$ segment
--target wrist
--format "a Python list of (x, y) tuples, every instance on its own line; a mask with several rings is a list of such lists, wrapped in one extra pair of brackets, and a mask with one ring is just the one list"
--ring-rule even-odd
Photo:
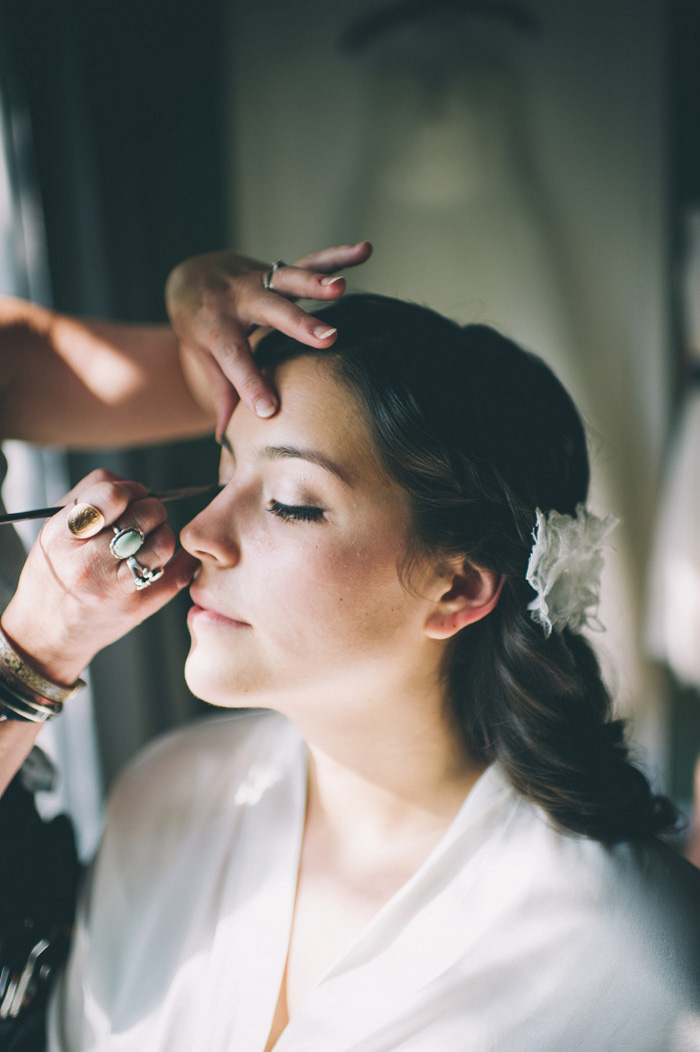
[(9, 605), (0, 619), (0, 625), (10, 644), (24, 662), (40, 675), (61, 687), (69, 688), (74, 684), (89, 662), (92, 655), (79, 655), (57, 642), (53, 642), (45, 637), (39, 642), (35, 625), (23, 624), (23, 619)]

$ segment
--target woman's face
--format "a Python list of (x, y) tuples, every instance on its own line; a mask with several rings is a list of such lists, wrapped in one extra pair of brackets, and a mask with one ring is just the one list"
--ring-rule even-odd
[(222, 493), (182, 531), (182, 545), (202, 562), (191, 592), (195, 604), (188, 618), (193, 643), (186, 667), (187, 682), (196, 694), (219, 705), (261, 705), (294, 714), (298, 704), (340, 702), (342, 696), (361, 708), (384, 688), (418, 670), (424, 647), (434, 646), (423, 631), (427, 611), (434, 605), (420, 588), (405, 589), (398, 572), (409, 528), (408, 497), (384, 476), (377, 463), (362, 411), (322, 358), (307, 356), (284, 363), (274, 372), (283, 409), (271, 420), (258, 419), (240, 403), (228, 426), (221, 466)]

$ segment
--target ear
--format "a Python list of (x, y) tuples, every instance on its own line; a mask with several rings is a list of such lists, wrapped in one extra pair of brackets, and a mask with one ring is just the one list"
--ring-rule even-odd
[(491, 612), (498, 602), (505, 580), (503, 576), (464, 562), (453, 576), (451, 586), (438, 600), (425, 622), (425, 632), (428, 637), (436, 639), (447, 639), (453, 636), (463, 628), (480, 620)]

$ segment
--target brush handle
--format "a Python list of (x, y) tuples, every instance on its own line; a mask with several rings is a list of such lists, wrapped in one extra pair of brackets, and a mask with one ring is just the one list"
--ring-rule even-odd
[[(158, 492), (149, 492), (147, 496), (156, 498), (163, 502), (175, 501), (201, 495), (209, 494), (213, 496), (221, 490), (222, 486), (218, 484), (214, 484), (206, 486), (192, 486)], [(62, 510), (64, 506), (48, 507), (7, 514), (0, 516), (0, 525), (29, 520), (47, 518)]]

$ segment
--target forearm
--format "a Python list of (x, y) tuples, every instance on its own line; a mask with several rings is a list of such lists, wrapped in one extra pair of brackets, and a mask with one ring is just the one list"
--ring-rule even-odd
[[(46, 633), (37, 630), (30, 623), (23, 627), (21, 620), (12, 619), (12, 603), (2, 616), (1, 624), (15, 650), (30, 667), (54, 683), (66, 687), (73, 683), (83, 669), (83, 662), (67, 661), (58, 649), (53, 653), (45, 648), (40, 639), (46, 638)], [(41, 728), (41, 724), (22, 720), (6, 719), (0, 721), (0, 797), (2, 795), (31, 750)]]
[(168, 326), (132, 325), (73, 319), (10, 297), (0, 297), (0, 438), (16, 438), (44, 444), (59, 444), (73, 448), (138, 444), (206, 433), (213, 427), (213, 410), (200, 390), (194, 396), (182, 371), (179, 342)]
[(2, 720), (0, 724), (0, 796), (1, 796), (28, 755), (34, 744), (41, 725), (11, 720)]

